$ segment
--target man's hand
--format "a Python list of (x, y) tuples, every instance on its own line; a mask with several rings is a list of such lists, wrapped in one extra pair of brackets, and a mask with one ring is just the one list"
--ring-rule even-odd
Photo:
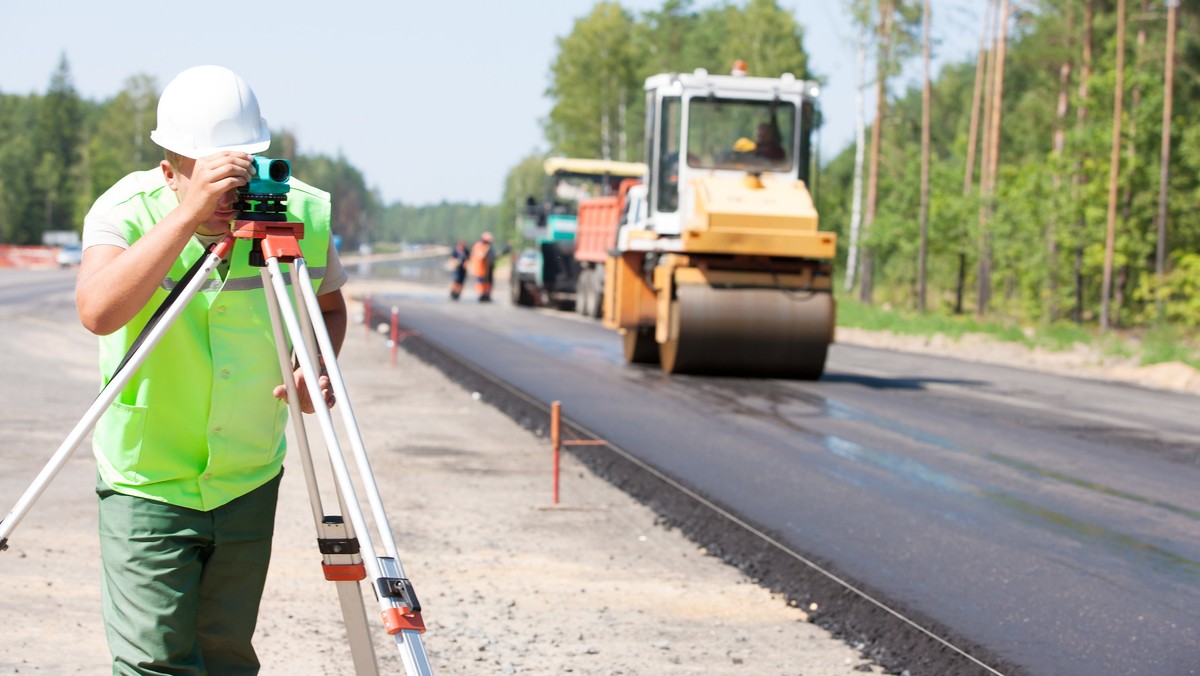
[(184, 162), (177, 178), (176, 186), (181, 210), (199, 223), (202, 228), (207, 225), (211, 228), (214, 220), (228, 223), (235, 215), (231, 205), (237, 200), (235, 189), (247, 184), (251, 176), (251, 156), (240, 152), (223, 152), (190, 162)]
[(160, 162), (163, 179), (181, 204), (126, 248), (114, 245), (90, 246), (84, 252), (76, 284), (76, 303), (81, 321), (88, 330), (98, 335), (107, 335), (127, 324), (150, 300), (193, 234), (217, 235), (227, 232), (236, 215), (233, 205), (237, 200), (236, 188), (246, 184), (250, 176), (251, 159), (247, 153), (224, 152), (198, 160), (184, 158), (177, 160), (178, 168), (165, 160)]
[[(310, 397), (304, 377), (301, 369), (295, 369), (294, 376), (297, 390), (300, 397), (300, 406), (303, 413), (315, 413), (315, 407)], [(328, 408), (332, 408), (336, 402), (329, 377), (322, 372), (318, 381), (318, 386)], [(273, 395), (280, 400), (287, 401), (287, 387), (281, 384), (274, 389)]]

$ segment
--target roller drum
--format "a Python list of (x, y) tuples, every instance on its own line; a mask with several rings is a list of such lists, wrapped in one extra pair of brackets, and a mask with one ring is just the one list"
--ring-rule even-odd
[(759, 288), (739, 288), (725, 289), (696, 285), (680, 285), (671, 306), (672, 338), (660, 346), (661, 366), (668, 373), (782, 377), (816, 380), (822, 375), (833, 330), (834, 304), (831, 293)]

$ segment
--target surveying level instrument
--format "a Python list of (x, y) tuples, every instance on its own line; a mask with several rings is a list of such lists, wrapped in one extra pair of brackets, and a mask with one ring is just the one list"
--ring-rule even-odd
[[(286, 221), (286, 199), (291, 170), (288, 161), (253, 155), (252, 180), (238, 190), (237, 217), (230, 231), (190, 268), (152, 316), (113, 375), (74, 429), (0, 524), (0, 552), (7, 548), (8, 537), (188, 304), (205, 284), (210, 273), (230, 254), (237, 239), (250, 240), (250, 264), (260, 268), (298, 452), (303, 466), (326, 579), (336, 584), (356, 674), (379, 674), (360, 583), (369, 576), (385, 630), (394, 638), (408, 676), (433, 675), (420, 637), (425, 629), (415, 589), (405, 575), (345, 385), (298, 240), (303, 238), (304, 223)], [(302, 373), (324, 438), (341, 514), (325, 514), (294, 376), (293, 355)], [(320, 392), (319, 375), (328, 375), (383, 553), (378, 555), (330, 410)], [(291, 298), (281, 263), (290, 264)]]

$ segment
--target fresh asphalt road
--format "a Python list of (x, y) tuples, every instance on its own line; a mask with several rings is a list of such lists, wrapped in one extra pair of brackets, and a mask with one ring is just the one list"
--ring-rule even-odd
[(825, 377), (818, 382), (665, 376), (657, 368), (625, 365), (616, 334), (570, 313), (513, 308), (502, 298), (492, 305), (477, 304), (469, 290), (463, 302), (450, 303), (440, 285), (374, 300), (397, 308), (404, 326), (542, 402), (561, 401), (564, 415), (809, 558), (826, 562), (841, 575), (876, 591), (889, 606), (925, 617), (1033, 674), (1200, 674), (1200, 420), (1193, 396), (840, 344), (832, 348)]

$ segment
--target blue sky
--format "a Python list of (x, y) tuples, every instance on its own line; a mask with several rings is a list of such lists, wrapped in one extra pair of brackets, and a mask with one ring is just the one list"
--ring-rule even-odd
[[(294, 0), (285, 3), (211, 2), (197, 4), (136, 0), (117, 3), (64, 0), (57, 2), (7, 2), (0, 6), (0, 92), (15, 94), (44, 93), (61, 55), (66, 54), (77, 91), (96, 102), (117, 94), (129, 76), (144, 73), (156, 77), (161, 89), (175, 73), (194, 65), (213, 63), (232, 67), (251, 84), (273, 129), (287, 128), (297, 135), (302, 151), (344, 155), (388, 201), (423, 204), (441, 201), (495, 202), (500, 198), (506, 173), (522, 156), (544, 147), (540, 123), (551, 107), (544, 95), (557, 38), (569, 34), (575, 20), (589, 13), (595, 0), (509, 0), (505, 2), (325, 2)], [(814, 70), (826, 79), (822, 100), (826, 122), (820, 138), (822, 157), (828, 159), (853, 141), (855, 38), (842, 0), (780, 0), (806, 29), (806, 47)], [(933, 0), (934, 35), (948, 36), (935, 49), (936, 61), (957, 61), (974, 55), (980, 28), (974, 9), (983, 0)], [(662, 0), (622, 0), (623, 6), (635, 12), (659, 8)], [(905, 77), (916, 83), (920, 64), (913, 64)], [(710, 7), (712, 0), (697, 0), (695, 7)]]

